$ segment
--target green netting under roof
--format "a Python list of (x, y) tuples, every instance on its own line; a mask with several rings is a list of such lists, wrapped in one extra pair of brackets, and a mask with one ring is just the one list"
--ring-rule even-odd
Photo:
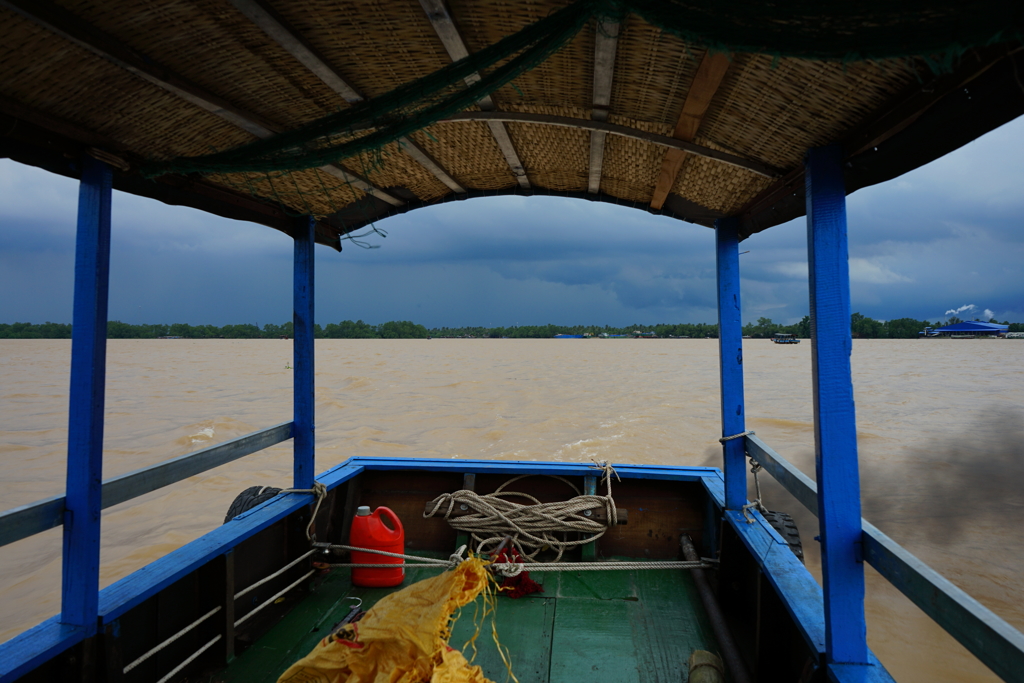
[[(679, 0), (578, 0), (485, 49), (376, 98), (366, 100), (300, 128), (230, 150), (199, 157), (186, 157), (150, 165), (145, 171), (150, 176), (172, 173), (277, 173), (316, 168), (382, 149), (386, 145), (476, 104), (481, 99), (536, 66), (567, 44), (591, 19), (631, 13), (693, 45), (716, 51), (758, 53), (807, 59), (849, 62), (867, 59), (918, 57), (927, 60), (937, 72), (951, 67), (966, 50), (1001, 42), (1021, 42), (1024, 37), (1024, 2), (1000, 0), (957, 1), (875, 0), (836, 2), (809, 0), (775, 3), (752, 0), (686, 2)], [(476, 73), (483, 77), (470, 86), (464, 82)]]

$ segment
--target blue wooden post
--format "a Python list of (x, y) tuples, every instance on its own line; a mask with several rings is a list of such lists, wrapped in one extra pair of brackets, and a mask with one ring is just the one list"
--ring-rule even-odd
[[(742, 330), (740, 292), (738, 218), (726, 218), (716, 221), (716, 259), (717, 271), (722, 437), (744, 433), (745, 429), (745, 418), (742, 361)], [(726, 509), (740, 509), (747, 501), (747, 493), (744, 438), (736, 438), (723, 443)]]
[(806, 201), (807, 213), (816, 467), (826, 630), (826, 648), (829, 661), (836, 663), (866, 664), (868, 655), (863, 601), (865, 589), (861, 547), (861, 514), (855, 415), (850, 359), (852, 349), (845, 191), (841, 147), (831, 146), (808, 150), (806, 165)]
[(311, 489), (314, 482), (315, 473), (314, 452), (314, 252), (316, 220), (311, 217), (303, 217), (297, 225), (294, 240), (294, 291), (293, 334), (294, 449), (293, 486), (300, 489)]
[(96, 633), (99, 583), (101, 502), (106, 336), (109, 273), (112, 170), (105, 164), (89, 156), (83, 156), (79, 200), (76, 249), (66, 492), (63, 534), (62, 605), (61, 622), (85, 628), (87, 636)]

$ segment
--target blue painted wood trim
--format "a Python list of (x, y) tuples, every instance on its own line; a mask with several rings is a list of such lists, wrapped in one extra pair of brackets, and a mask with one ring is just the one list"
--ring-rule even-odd
[(0, 642), (0, 683), (6, 683), (14, 681), (65, 650), (87, 638), (85, 628), (61, 623), (59, 616), (55, 616), (1, 644)]
[[(503, 474), (523, 474), (525, 469), (534, 473), (568, 476), (589, 476), (594, 474), (594, 468), (587, 464), (527, 461), (445, 460), (435, 459), (355, 457), (338, 466), (359, 465), (369, 470), (414, 470), (444, 472)], [(648, 466), (638, 465), (612, 464), (621, 478), (651, 479), (689, 481), (699, 481), (707, 477), (721, 478), (722, 474), (718, 468), (698, 467)]]
[[(822, 589), (789, 548), (786, 542), (759, 513), (754, 512), (755, 523), (749, 523), (741, 512), (728, 510), (724, 514), (726, 520), (758, 563), (764, 574), (792, 617), (809, 648), (823, 657), (826, 651), (826, 633)], [(829, 678), (837, 683), (894, 683), (894, 679), (871, 652), (867, 650), (864, 665), (829, 664)]]
[[(311, 494), (284, 494), (246, 512), (219, 528), (137, 571), (103, 590), (99, 596), (99, 614), (102, 625), (110, 624), (126, 612), (216, 557), (229, 551), (241, 542), (313, 501)], [(389, 470), (410, 470), (522, 474), (526, 470), (539, 473), (578, 476), (594, 476), (594, 469), (586, 464), (519, 461), (498, 462), (481, 460), (455, 461), (427, 459), (369, 458), (353, 458), (328, 470), (316, 478), (330, 490), (356, 476), (366, 469)], [(0, 683), (16, 678), (56, 653), (82, 640), (86, 629), (69, 630), (55, 617), (0, 646), (0, 660), (6, 668), (0, 668), (0, 672), (17, 671), (11, 678), (3, 678)], [(716, 468), (619, 465), (615, 468), (622, 478), (701, 481), (720, 505), (724, 495), (724, 482), (721, 471)], [(45, 653), (28, 662), (21, 659), (35, 653)]]
[(745, 439), (748, 454), (792, 494), (802, 504), (817, 517), (818, 515), (817, 483), (782, 457), (756, 436), (748, 435)]
[[(99, 596), (99, 614), (102, 625), (110, 624), (131, 609), (218, 556), (228, 552), (241, 542), (313, 501), (311, 494), (284, 494), (246, 512), (219, 528), (137, 571), (103, 590)], [(585, 464), (518, 461), (445, 461), (429, 459), (353, 458), (328, 470), (316, 478), (330, 490), (360, 474), (364, 469), (446, 471), (461, 473), (468, 471), (519, 474), (526, 470), (539, 473), (585, 476), (593, 476), (595, 469)], [(1, 679), (0, 683), (15, 679), (55, 654), (84, 639), (85, 629), (71, 629), (59, 623), (58, 616), (0, 645), (0, 673), (17, 672)], [(724, 494), (724, 482), (721, 471), (715, 468), (619, 465), (615, 468), (622, 478), (657, 479), (684, 481), (702, 481), (712, 497), (721, 504)]]
[[(862, 518), (864, 559), (938, 624), (994, 672), (1007, 681), (1024, 683), (1024, 635), (936, 572)], [(813, 481), (756, 437), (747, 437), (749, 454), (813, 513), (817, 516), (817, 486)]]
[(297, 224), (294, 239), (294, 311), (293, 315), (294, 331), (293, 354), (294, 425), (294, 445), (293, 488), (308, 489), (312, 486), (315, 474), (314, 399), (314, 253), (316, 220), (311, 217), (305, 217)]
[[(103, 590), (100, 595), (100, 614), (103, 624), (109, 623), (143, 601), (254, 534), (311, 502), (312, 494), (285, 494), (277, 497), (244, 513), (219, 528), (137, 571)], [(530, 462), (456, 461), (424, 459), (372, 458), (353, 458), (328, 470), (316, 478), (330, 490), (366, 470), (408, 470), (465, 472), (470, 471), (497, 473), (522, 474), (524, 469), (536, 473), (589, 476), (595, 472), (589, 465)], [(682, 481), (703, 481), (710, 491), (722, 491), (722, 475), (718, 469), (691, 467), (652, 467), (620, 465), (615, 468), (622, 478), (671, 479)]]
[[(720, 370), (722, 437), (731, 436), (745, 432), (745, 415), (742, 358), (742, 328), (740, 291), (738, 218), (725, 218), (715, 222)], [(746, 465), (742, 438), (723, 442), (724, 469), (726, 485), (726, 509), (740, 509), (747, 501)]]
[(102, 466), (107, 311), (109, 278), (112, 171), (109, 166), (87, 155), (83, 155), (79, 198), (76, 250), (67, 470), (64, 519), (61, 623), (84, 627), (88, 636), (95, 632), (99, 585)]
[(910, 553), (868, 522), (862, 520), (865, 559), (882, 575), (1002, 679), (1008, 683), (1024, 683), (1024, 635)]
[[(284, 423), (156, 465), (110, 479), (103, 484), (102, 505), (104, 509), (151, 490), (158, 484), (163, 486), (231, 461), (247, 454), (291, 438), (292, 423)], [(337, 467), (345, 467), (351, 462), (363, 462), (370, 469), (419, 469), (427, 471), (472, 471), (498, 473), (520, 473), (523, 468), (539, 469), (551, 474), (590, 476), (594, 471), (589, 465), (526, 461), (488, 461), (466, 460), (450, 462), (433, 459), (392, 459), (378, 460), (356, 458)], [(0, 513), (0, 547), (63, 524), (64, 496), (56, 496)], [(683, 481), (694, 481), (710, 477), (722, 478), (721, 471), (714, 468), (637, 466), (633, 465), (617, 465), (617, 471), (626, 478), (654, 479), (671, 479)], [(107, 490), (111, 486), (118, 490)]]
[[(246, 539), (312, 502), (314, 498), (312, 494), (283, 494), (249, 510), (200, 538), (157, 560), (106, 588), (100, 594), (100, 616), (104, 625), (110, 623), (132, 608), (216, 557), (227, 552)], [(330, 490), (361, 473), (364, 469), (356, 464), (333, 468), (316, 479)]]
[(862, 557), (860, 493), (854, 401), (850, 364), (851, 340), (847, 233), (842, 148), (835, 145), (808, 150), (806, 162), (806, 192), (815, 438), (818, 499), (828, 654), (830, 662), (857, 664), (867, 663), (866, 628), (863, 603), (865, 589)]
[(716, 507), (720, 509), (724, 507), (725, 494), (724, 477), (721, 472), (716, 469), (715, 472), (717, 476), (710, 476), (702, 478), (702, 482), (711, 500)]
[(61, 526), (64, 522), (65, 502), (65, 496), (61, 495), (47, 498), (8, 510), (0, 514), (0, 547), (17, 541), (47, 530)]
[(294, 423), (288, 422), (255, 432), (194, 452), (112, 478), (104, 482), (102, 492), (102, 507), (105, 509), (236, 460), (287, 440), (292, 437)]
[[(109, 479), (102, 484), (101, 505), (104, 509), (243, 457), (291, 438), (292, 423), (288, 422), (148, 467)], [(64, 524), (65, 496), (54, 496), (0, 513), (0, 547)]]

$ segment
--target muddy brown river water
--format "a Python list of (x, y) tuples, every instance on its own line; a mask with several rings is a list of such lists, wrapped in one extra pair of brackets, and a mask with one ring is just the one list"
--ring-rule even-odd
[[(317, 470), (322, 470), (354, 455), (676, 464), (719, 464), (717, 340), (433, 340), (321, 340), (316, 342)], [(865, 517), (1019, 629), (1024, 624), (1024, 340), (854, 340), (853, 363)], [(104, 478), (114, 476), (291, 419), (291, 342), (276, 340), (114, 340), (109, 343)], [(0, 507), (6, 509), (64, 492), (70, 342), (59, 340), (0, 340)], [(219, 525), (234, 495), (247, 486), (290, 484), (290, 442), (112, 508), (104, 513), (101, 582), (105, 586)], [(744, 342), (748, 428), (813, 477), (814, 463), (809, 342), (784, 347), (762, 340)], [(868, 567), (868, 642), (900, 682), (995, 681), (996, 677)], [(0, 549), (0, 642), (59, 611), (61, 534), (55, 529)], [(800, 526), (810, 569), (820, 578), (813, 517), (765, 474), (762, 479), (767, 506), (793, 513)]]

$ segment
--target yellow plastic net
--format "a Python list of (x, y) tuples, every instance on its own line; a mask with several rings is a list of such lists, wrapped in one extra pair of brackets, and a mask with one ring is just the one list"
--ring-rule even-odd
[(291, 666), (279, 679), (279, 683), (445, 683), (489, 683), (479, 666), (470, 665), (462, 654), (448, 646), (452, 614), (459, 608), (474, 600), (486, 588), (489, 579), (480, 558), (469, 558), (455, 569), (416, 583), (383, 598), (357, 623), (348, 625), (321, 641), (308, 655)]

